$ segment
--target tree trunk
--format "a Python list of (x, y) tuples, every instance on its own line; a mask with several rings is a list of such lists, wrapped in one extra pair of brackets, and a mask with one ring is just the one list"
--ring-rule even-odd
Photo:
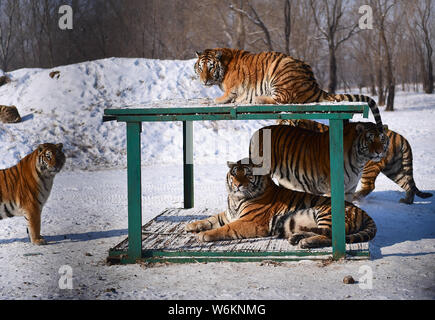
[(290, 46), (291, 26), (291, 4), (290, 0), (286, 0), (285, 3), (284, 15), (285, 23), (285, 46), (286, 54), (289, 55), (290, 55)]
[(337, 84), (337, 68), (336, 55), (335, 48), (334, 44), (333, 44), (329, 46), (329, 77), (328, 92), (333, 94), (336, 90)]
[(387, 103), (385, 111), (394, 111), (394, 106), (395, 90), (395, 86), (394, 81), (392, 84), (388, 85), (388, 90)]
[[(238, 49), (244, 50), (245, 48), (246, 35), (244, 21), (244, 15), (240, 13), (237, 13), (235, 23), (235, 38), (234, 47)], [(244, 9), (243, 6), (243, 1), (240, 1), (239, 5), (242, 11)]]
[(388, 97), (387, 100), (386, 111), (394, 111), (395, 84), (395, 82), (393, 72), (392, 58), (390, 52), (390, 47), (389, 49), (388, 43), (386, 39), (385, 31), (382, 24), (382, 27), (380, 31), (380, 35), (382, 40), (385, 51), (386, 69), (386, 77)]
[(378, 103), (379, 106), (384, 106), (385, 104), (385, 99), (383, 85), (383, 77), (382, 64), (379, 63), (378, 67), (376, 80), (377, 80), (378, 101)]
[(428, 64), (427, 72), (426, 83), (424, 91), (428, 94), (433, 94), (434, 92), (434, 77), (433, 73), (432, 54), (432, 48), (427, 47), (427, 59), (428, 61), (427, 66)]

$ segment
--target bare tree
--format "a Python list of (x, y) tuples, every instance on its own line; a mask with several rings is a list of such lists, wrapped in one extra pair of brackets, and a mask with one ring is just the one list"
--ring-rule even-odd
[(7, 71), (11, 56), (11, 45), (12, 31), (13, 31), (16, 14), (17, 2), (13, 0), (10, 0), (5, 3), (0, 0), (0, 9), (2, 14), (5, 18), (5, 22), (0, 24), (0, 54), (2, 66), (3, 70)]
[[(227, 6), (221, 7), (221, 1), (215, 4), (218, 13), (221, 18), (221, 20), (224, 24), (225, 28), (224, 32), (227, 37), (229, 41), (229, 46), (233, 48), (241, 49), (245, 49), (246, 41), (245, 15), (240, 12), (234, 12), (233, 9), (230, 15)], [(244, 11), (245, 4), (245, 0), (232, 0), (229, 5), (229, 8), (234, 8), (234, 6), (238, 6), (241, 11)]]
[(353, 54), (357, 67), (358, 73), (357, 77), (362, 74), (364, 77), (364, 85), (370, 88), (370, 94), (373, 96), (377, 95), (376, 85), (375, 62), (378, 55), (376, 43), (376, 39), (374, 39), (372, 30), (362, 30), (352, 41), (350, 50)]
[(291, 51), (290, 47), (290, 43), (292, 27), (292, 18), (291, 20), (292, 14), (292, 0), (284, 0), (285, 4), (284, 11), (284, 22), (285, 28), (284, 26), (285, 32), (284, 30), (285, 36), (285, 48), (286, 54), (290, 55), (290, 51)]
[(310, 5), (312, 9), (313, 18), (317, 27), (317, 28), (321, 35), (319, 39), (325, 40), (327, 42), (329, 55), (329, 78), (328, 91), (334, 93), (337, 86), (337, 51), (342, 44), (353, 36), (357, 31), (357, 23), (351, 23), (347, 25), (344, 25), (343, 18), (345, 11), (342, 0), (324, 0), (320, 1), (310, 0)]
[[(233, 47), (252, 51), (267, 50), (278, 50), (303, 60), (311, 65), (320, 84), (332, 91), (342, 87), (347, 91), (356, 86), (362, 90), (369, 86), (373, 95), (377, 93), (379, 106), (387, 98), (390, 105), (395, 93), (395, 84), (401, 84), (403, 89), (409, 89), (411, 82), (415, 91), (423, 81), (424, 92), (433, 92), (433, 82), (434, 4), (434, 0), (416, 0), (407, 2), (402, 0), (245, 0), (184, 0), (156, 1), (130, 0), (126, 1), (104, 0), (83, 1), (77, 0), (0, 0), (0, 68), (9, 69), (24, 67), (46, 67), (114, 56), (125, 57), (140, 57), (164, 59), (185, 59), (194, 57), (194, 51), (217, 47)], [(61, 4), (71, 4), (74, 14), (74, 30), (62, 31), (56, 26), (59, 18), (58, 9)], [(356, 25), (359, 19), (358, 6), (367, 3), (374, 9), (374, 30), (359, 30)]]
[[(420, 50), (420, 63), (422, 67), (423, 87), (424, 92), (430, 94), (434, 93), (434, 85), (433, 64), (432, 60), (433, 48), (431, 42), (431, 32), (435, 26), (431, 18), (432, 4), (433, 6), (432, 0), (419, 1), (413, 5), (415, 5), (415, 14), (413, 18), (413, 25), (410, 29), (416, 43)], [(421, 46), (417, 43), (421, 43)], [(424, 48), (425, 52), (423, 54)]]
[[(371, 0), (371, 4), (374, 9), (375, 27), (378, 32), (379, 40), (382, 47), (384, 60), (386, 88), (387, 93), (386, 106), (386, 111), (394, 111), (395, 85), (395, 79), (394, 75), (393, 64), (394, 36), (400, 23), (399, 11), (397, 11), (393, 19), (388, 19), (389, 13), (391, 13), (395, 7), (396, 2), (393, 0)], [(378, 88), (378, 92), (383, 89), (381, 84)], [(382, 79), (382, 73), (378, 76)], [(378, 71), (382, 72), (381, 66)], [(387, 40), (387, 35), (389, 36), (389, 40)]]
[(267, 46), (267, 47), (269, 51), (273, 51), (273, 48), (271, 36), (269, 30), (263, 21), (250, 1), (247, 1), (247, 6), (249, 9), (251, 13), (247, 11), (240, 8), (237, 8), (232, 5), (230, 5), (230, 9), (246, 17), (248, 20), (261, 29), (264, 34), (264, 38), (263, 40)]

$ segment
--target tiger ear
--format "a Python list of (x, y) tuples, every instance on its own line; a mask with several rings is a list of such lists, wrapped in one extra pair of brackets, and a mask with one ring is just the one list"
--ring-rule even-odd
[(220, 60), (222, 56), (222, 51), (216, 51), (215, 54), (216, 59)]
[(44, 148), (44, 147), (41, 143), (40, 146), (39, 144), (37, 148), (38, 152), (39, 153), (43, 152)]
[(63, 145), (62, 143), (58, 143), (60, 144), (56, 144), (56, 147), (61, 151), (62, 151)]
[(386, 133), (388, 130), (388, 125), (385, 125), (384, 123), (383, 128), (384, 133)]
[(252, 165), (252, 162), (250, 158), (246, 157), (247, 158), (244, 158), (238, 161), (237, 164), (244, 165)]
[(198, 59), (201, 55), (201, 52), (197, 51), (195, 51), (196, 56)]
[(227, 162), (227, 166), (230, 168), (234, 167), (236, 164), (236, 163), (228, 161)]
[(365, 128), (365, 127), (362, 123), (358, 123), (360, 124), (357, 124), (355, 128), (357, 132), (357, 133), (361, 133), (364, 132)]

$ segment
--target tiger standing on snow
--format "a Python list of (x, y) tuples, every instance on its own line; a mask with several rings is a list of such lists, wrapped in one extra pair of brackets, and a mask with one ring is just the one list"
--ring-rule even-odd
[(337, 102), (341, 101), (360, 102), (367, 102), (373, 114), (378, 130), (382, 132), (382, 122), (379, 110), (374, 100), (364, 95), (344, 94), (331, 94), (320, 89), (310, 66), (304, 62), (282, 53), (274, 52), (264, 52), (256, 54), (241, 50), (225, 48), (218, 48), (214, 49), (207, 49), (202, 52), (195, 52), (198, 58), (194, 66), (194, 70), (200, 81), (207, 86), (218, 85), (225, 92), (222, 96), (215, 99), (215, 103), (222, 104), (233, 102), (240, 103), (271, 104), (283, 104), (294, 103), (298, 104), (320, 102)]
[[(275, 184), (269, 175), (260, 175), (254, 174), (254, 164), (240, 160), (236, 163), (228, 163), (229, 169), (226, 180), (228, 194), (227, 209), (221, 213), (186, 225), (185, 230), (189, 232), (197, 232), (198, 240), (207, 242), (212, 241), (275, 236), (288, 239), (292, 245), (298, 245), (302, 248), (311, 248), (331, 246), (331, 217), (331, 201), (330, 197), (317, 196), (307, 193), (290, 190)], [(346, 243), (366, 242), (374, 238), (377, 230), (374, 220), (365, 211), (346, 201), (345, 208), (345, 223)]]
[(28, 223), (29, 236), (32, 243), (36, 245), (42, 245), (47, 243), (40, 234), (41, 215), (42, 209), (50, 194), (55, 176), (64, 166), (66, 158), (62, 150), (63, 144), (56, 144), (46, 143), (38, 146), (37, 149), (25, 157), (16, 165), (8, 169), (0, 170), (0, 220), (5, 218), (17, 216), (24, 216)]

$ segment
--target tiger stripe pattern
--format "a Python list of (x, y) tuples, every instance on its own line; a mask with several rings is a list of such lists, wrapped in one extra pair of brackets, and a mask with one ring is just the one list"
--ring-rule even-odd
[[(316, 132), (302, 128), (285, 125), (272, 125), (259, 130), (251, 137), (249, 154), (254, 164), (259, 164), (266, 159), (270, 166), (269, 173), (278, 180), (278, 184), (289, 189), (320, 195), (330, 196), (330, 165), (329, 132)], [(379, 161), (384, 157), (389, 145), (389, 138), (383, 133), (379, 133), (375, 124), (368, 122), (361, 122), (357, 123), (350, 123), (343, 128), (344, 185), (346, 201), (352, 201), (355, 190), (360, 179), (365, 165), (369, 160)], [(270, 155), (263, 152), (263, 142), (264, 130), (270, 130)]]
[[(223, 212), (205, 219), (193, 222), (185, 226), (185, 230), (189, 232), (196, 232), (199, 240), (204, 242), (273, 236), (288, 239), (292, 245), (298, 245), (302, 248), (311, 248), (331, 246), (331, 198), (294, 191), (276, 185), (269, 175), (255, 175), (253, 170), (254, 164), (240, 160), (236, 163), (228, 163), (229, 169), (226, 179), (226, 184), (228, 192), (227, 203), (227, 209)], [(374, 238), (377, 230), (375, 222), (366, 212), (347, 201), (345, 207), (345, 230), (347, 243), (365, 242)]]
[[(368, 161), (364, 167), (361, 180), (361, 189), (356, 192), (353, 200), (358, 200), (370, 194), (375, 188), (375, 181), (377, 177), (381, 172), (407, 192), (405, 197), (398, 200), (402, 203), (413, 204), (415, 195), (421, 198), (427, 198), (433, 195), (427, 192), (421, 192), (417, 187), (413, 175), (413, 161), (412, 150), (410, 145), (406, 138), (394, 131), (387, 129), (386, 134), (390, 141), (388, 149), (384, 157), (378, 162)], [(321, 123), (314, 121), (313, 120), (291, 120), (281, 121), (280, 123), (299, 127), (318, 132), (325, 132), (329, 130), (329, 127)]]
[(38, 146), (36, 150), (26, 156), (16, 165), (7, 169), (0, 170), (0, 220), (17, 216), (24, 216), (27, 221), (28, 225), (29, 236), (32, 243), (38, 245), (46, 244), (46, 242), (40, 234), (41, 214), (42, 209), (48, 198), (52, 188), (55, 175), (61, 170), (65, 162), (66, 158), (62, 150), (62, 144), (56, 144), (46, 143)]
[(197, 60), (194, 66), (194, 70), (201, 83), (207, 86), (218, 85), (224, 92), (222, 96), (215, 99), (215, 103), (222, 104), (233, 102), (239, 103), (274, 104), (287, 104), (292, 103), (299, 104), (319, 102), (337, 102), (341, 101), (360, 102), (367, 102), (373, 115), (379, 131), (382, 132), (382, 122), (379, 110), (374, 100), (368, 96), (348, 94), (330, 94), (320, 88), (311, 67), (305, 62), (279, 52), (263, 52), (255, 54), (242, 50), (222, 48), (207, 49), (202, 52), (196, 52)]

